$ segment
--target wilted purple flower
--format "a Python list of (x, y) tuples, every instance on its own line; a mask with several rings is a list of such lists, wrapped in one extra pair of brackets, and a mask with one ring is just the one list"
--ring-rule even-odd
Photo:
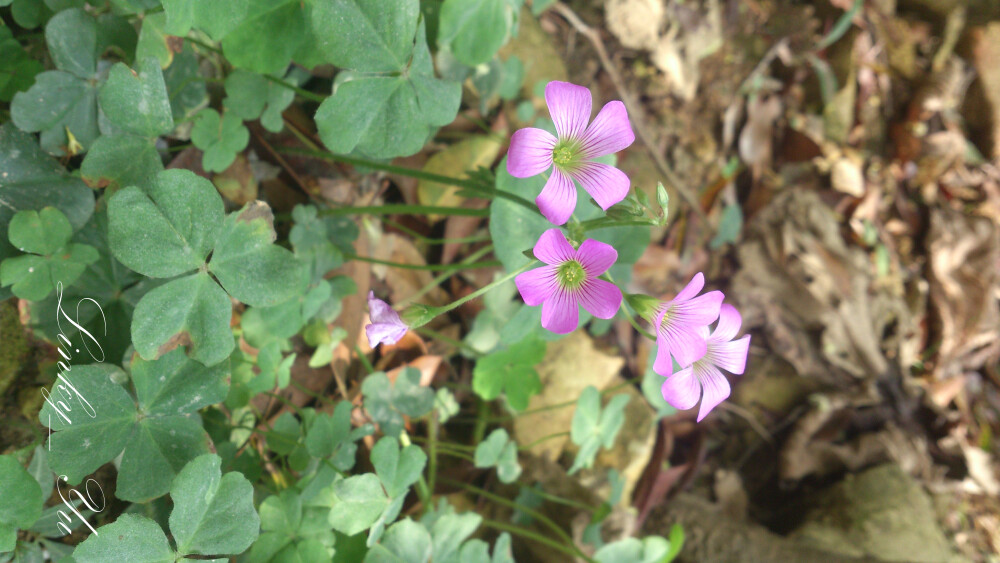
[(743, 374), (747, 360), (750, 335), (746, 335), (737, 340), (733, 340), (740, 329), (741, 316), (733, 306), (726, 304), (721, 306), (718, 323), (714, 331), (709, 336), (707, 327), (702, 327), (699, 331), (705, 339), (707, 352), (690, 366), (680, 370), (667, 378), (660, 389), (664, 400), (678, 409), (685, 410), (694, 407), (700, 398), (701, 405), (697, 419), (698, 423), (716, 406), (730, 396), (730, 385), (726, 377), (719, 368), (724, 369), (734, 374)]
[(542, 214), (553, 224), (563, 225), (575, 210), (577, 195), (574, 180), (605, 210), (624, 199), (629, 191), (630, 181), (625, 174), (613, 166), (592, 161), (592, 159), (620, 151), (632, 144), (635, 138), (630, 125), (624, 104), (617, 100), (606, 104), (588, 127), (592, 106), (591, 94), (587, 88), (566, 82), (552, 81), (547, 84), (545, 91), (546, 102), (557, 132), (557, 138), (539, 128), (523, 128), (513, 134), (508, 152), (507, 169), (512, 176), (522, 178), (533, 176), (554, 168), (536, 202)]
[(541, 235), (533, 249), (534, 256), (547, 265), (518, 275), (514, 281), (525, 303), (530, 306), (542, 305), (541, 325), (554, 333), (565, 334), (577, 329), (580, 305), (597, 318), (608, 319), (614, 316), (621, 304), (622, 295), (617, 285), (597, 278), (611, 267), (617, 259), (617, 252), (612, 246), (589, 238), (575, 251), (559, 229), (549, 229)]
[(395, 344), (407, 333), (408, 327), (400, 318), (396, 311), (385, 302), (375, 297), (374, 292), (370, 290), (368, 298), (369, 315), (371, 322), (365, 328), (370, 347), (375, 348), (379, 343)]
[(712, 291), (700, 296), (696, 296), (704, 288), (704, 276), (700, 271), (678, 295), (660, 308), (653, 324), (656, 328), (658, 348), (653, 370), (660, 375), (670, 375), (673, 370), (671, 355), (682, 368), (688, 366), (706, 353), (706, 342), (700, 330), (716, 320), (724, 297), (721, 291)]

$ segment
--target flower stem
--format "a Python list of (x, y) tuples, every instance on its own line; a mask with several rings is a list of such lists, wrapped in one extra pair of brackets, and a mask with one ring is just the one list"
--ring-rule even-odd
[(415, 238), (424, 243), (431, 245), (456, 244), (483, 242), (490, 240), (489, 235), (474, 235), (466, 237), (446, 238), (440, 238), (428, 237), (400, 223), (387, 218), (383, 218), (382, 222)]
[(653, 226), (659, 223), (648, 218), (626, 219), (614, 219), (606, 217), (601, 217), (592, 220), (584, 221), (579, 223), (578, 228), (583, 232), (604, 228), (615, 227), (640, 226)]
[(517, 446), (519, 450), (525, 450), (530, 448), (536, 445), (554, 438), (562, 437), (571, 435), (569, 431), (564, 431), (547, 435), (537, 439), (527, 444)]
[(518, 536), (535, 541), (572, 556), (584, 558), (589, 563), (597, 563), (594, 559), (587, 556), (580, 550), (575, 545), (571, 548), (566, 547), (537, 533), (530, 530), (495, 520), (487, 519), (482, 519), (482, 525), (502, 531), (506, 531)]
[[(432, 279), (428, 284), (421, 288), (414, 294), (399, 302), (396, 306), (401, 307), (413, 302), (432, 290), (454, 274), (460, 269), (457, 268), (452, 270), (448, 270)], [(491, 244), (477, 250), (461, 261), (456, 265), (468, 265), (475, 264), (477, 260), (493, 250), (493, 245)]]
[(506, 282), (529, 269), (535, 265), (538, 260), (532, 260), (516, 270), (465, 296), (445, 306), (435, 308), (436, 316), (450, 311), (473, 299), (478, 297), (493, 288)]
[(492, 267), (502, 265), (499, 261), (491, 260), (483, 261), (471, 264), (437, 264), (423, 265), (394, 262), (366, 256), (361, 256), (350, 253), (345, 253), (344, 258), (350, 260), (355, 260), (405, 269), (416, 270), (453, 272), (459, 270)]
[(327, 97), (298, 87), (282, 79), (266, 74), (263, 76), (272, 82), (292, 91), (302, 97), (311, 101), (321, 102), (325, 101)]
[(324, 216), (359, 215), (382, 215), (405, 214), (456, 216), (483, 217), (489, 217), (489, 209), (476, 209), (456, 207), (401, 204), (384, 204), (373, 206), (348, 206), (328, 208), (320, 210), (318, 214)]

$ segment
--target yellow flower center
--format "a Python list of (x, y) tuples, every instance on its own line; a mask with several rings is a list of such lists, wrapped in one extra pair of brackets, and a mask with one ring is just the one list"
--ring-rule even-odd
[(569, 260), (562, 263), (557, 270), (557, 279), (561, 287), (565, 289), (574, 290), (578, 289), (586, 279), (586, 273), (581, 263), (575, 260)]

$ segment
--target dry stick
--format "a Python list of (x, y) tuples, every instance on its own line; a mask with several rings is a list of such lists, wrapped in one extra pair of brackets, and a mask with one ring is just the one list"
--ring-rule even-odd
[(707, 217), (698, 200), (697, 194), (688, 188), (677, 175), (670, 170), (665, 160), (655, 146), (642, 118), (643, 112), (627, 90), (620, 76), (610, 60), (600, 35), (596, 31), (581, 20), (572, 9), (560, 2), (555, 2), (552, 7), (580, 33), (588, 39), (596, 50), (602, 66), (608, 74), (628, 112), (633, 118), (631, 122), (640, 139), (653, 159), (661, 175), (665, 177), (668, 183), (672, 185), (700, 218), (707, 222)]

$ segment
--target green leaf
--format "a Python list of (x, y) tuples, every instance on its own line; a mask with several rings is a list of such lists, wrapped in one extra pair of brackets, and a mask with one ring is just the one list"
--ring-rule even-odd
[(163, 171), (163, 165), (153, 140), (126, 134), (100, 136), (90, 148), (81, 166), (81, 178), (92, 188), (108, 188), (111, 194), (120, 189), (129, 186), (137, 186), (144, 190), (150, 189), (158, 173)]
[(288, 300), (303, 289), (304, 270), (305, 264), (296, 259), (295, 255), (286, 249), (273, 244), (276, 238), (271, 210), (265, 203), (257, 201), (248, 204), (237, 213), (230, 214), (222, 224), (211, 260), (208, 266), (223, 287), (234, 297), (244, 303), (255, 306), (272, 306)]
[(649, 536), (640, 540), (636, 538), (627, 538), (605, 545), (594, 554), (594, 559), (601, 563), (616, 563), (624, 561), (629, 561), (637, 563), (668, 563), (672, 558), (667, 558), (671, 548), (671, 543), (659, 536)]
[(371, 450), (371, 462), (390, 499), (394, 500), (406, 494), (409, 490), (410, 486), (417, 482), (422, 473), (427, 461), (427, 457), (423, 450), (412, 444), (400, 451), (397, 440), (388, 436), (381, 438)]
[(741, 208), (738, 204), (724, 206), (720, 219), (717, 232), (709, 244), (710, 248), (716, 249), (728, 243), (734, 243), (738, 241), (743, 224), (743, 216)]
[(8, 233), (11, 244), (26, 252), (43, 255), (51, 254), (60, 249), (68, 242), (72, 235), (72, 228), (66, 216), (56, 208), (46, 207), (39, 212), (26, 210), (18, 212), (10, 222)]
[(200, 272), (167, 283), (149, 292), (136, 306), (131, 329), (132, 339), (136, 350), (143, 358), (155, 359), (181, 345), (189, 346), (191, 357), (208, 366), (221, 362), (227, 358), (235, 345), (229, 325), (232, 312), (232, 305), (224, 290), (217, 285), (206, 272)]
[(174, 52), (168, 42), (170, 34), (165, 30), (167, 20), (165, 14), (161, 13), (149, 14), (142, 18), (142, 26), (139, 33), (136, 49), (136, 60), (144, 60), (148, 58), (154, 58), (159, 61), (161, 68), (165, 68), (171, 65), (174, 57)]
[(514, 483), (520, 475), (521, 469), (517, 457), (517, 443), (511, 440), (505, 429), (500, 428), (495, 430), (482, 442), (476, 448), (474, 456), (474, 463), (476, 467), (481, 468), (497, 467), (500, 480), (504, 483)]
[(222, 200), (210, 182), (188, 170), (174, 169), (159, 173), (147, 192), (135, 186), (117, 192), (108, 203), (110, 247), (116, 258), (129, 268), (150, 277), (171, 277), (199, 268), (215, 244), (223, 220), (224, 208)]
[(38, 73), (34, 85), (26, 92), (20, 92), (15, 95), (11, 104), (11, 117), (15, 125), (23, 131), (41, 133), (41, 146), (49, 153), (55, 155), (76, 154), (69, 146), (68, 130), (85, 150), (99, 135), (98, 124), (97, 87), (69, 73), (57, 70)]
[(362, 390), (365, 408), (374, 421), (378, 423), (383, 433), (389, 436), (398, 436), (403, 426), (403, 415), (417, 417), (425, 415), (434, 407), (434, 392), (429, 388), (420, 385), (420, 371), (409, 367), (401, 372), (393, 386), (387, 375), (381, 372), (369, 375), (362, 383)]
[[(222, 401), (228, 392), (228, 364), (207, 368), (188, 358), (180, 351), (176, 351), (150, 363), (135, 356), (131, 365), (131, 376), (138, 400), (138, 405), (115, 380), (124, 380), (125, 376), (116, 368), (102, 365), (74, 366), (72, 373), (57, 382), (51, 392), (52, 400), (45, 403), (38, 420), (53, 430), (49, 442), (52, 470), (68, 476), (70, 484), (74, 484), (106, 462), (122, 454), (116, 492), (120, 499), (143, 502), (166, 493), (174, 476), (188, 461), (208, 451), (209, 440), (195, 412), (204, 406)], [(69, 403), (70, 411), (61, 408), (60, 398)]]
[(30, 57), (18, 41), (14, 39), (9, 27), (3, 26), (0, 30), (0, 101), (10, 102), (16, 93), (27, 90), (34, 82), (35, 76), (44, 70), (41, 63)]
[(319, 413), (306, 435), (305, 444), (309, 452), (313, 457), (322, 458), (333, 457), (332, 462), (337, 469), (344, 471), (350, 470), (354, 466), (357, 447), (354, 443), (351, 436), (351, 405), (347, 402), (339, 402), (333, 414)]
[(294, 91), (274, 82), (259, 74), (237, 69), (226, 78), (225, 87), (227, 97), (225, 101), (226, 107), (238, 114), (245, 121), (254, 120), (260, 118), (261, 124), (269, 131), (278, 132), (283, 129), (282, 113), (294, 100)]
[[(99, 257), (98, 251), (89, 245), (72, 243), (55, 249), (42, 256), (36, 255), (25, 255), (6, 259), (0, 265), (0, 286), (11, 286), (12, 292), (20, 298), (32, 301), (42, 300), (61, 283), (68, 285), (76, 281), (84, 271), (88, 265), (97, 261)], [(59, 228), (71, 229), (68, 222), (62, 213), (55, 208), (47, 207), (43, 211), (49, 210), (60, 219)], [(33, 211), (22, 211), (15, 216), (11, 223), (11, 230), (17, 227), (17, 219), (25, 214), (37, 214)], [(69, 239), (67, 235), (64, 239), (55, 238), (48, 241)], [(15, 237), (11, 237), (12, 243), (16, 245)]]
[(235, 159), (237, 153), (243, 150), (249, 142), (249, 132), (243, 124), (239, 116), (233, 112), (227, 112), (220, 118), (219, 114), (214, 109), (206, 108), (199, 112), (191, 132), (191, 139), (195, 146), (204, 151), (202, 163), (205, 170), (213, 172), (221, 172), (230, 166)]
[(13, 0), (13, 2), (7, 0), (11, 7), (11, 14), (15, 22), (20, 26), (26, 29), (33, 29), (39, 26), (53, 14), (40, 0)]
[(235, 67), (242, 68), (265, 74), (274, 73), (283, 73), (302, 42), (306, 38), (309, 27), (306, 11), (310, 5), (299, 0), (250, 0), (246, 14), (234, 28), (226, 34), (222, 41), (222, 48), (227, 58)]
[(170, 96), (171, 107), (174, 120), (179, 121), (195, 114), (197, 110), (208, 104), (208, 97), (206, 84), (200, 77), (198, 58), (189, 43), (185, 42), (183, 49), (173, 57), (172, 61), (163, 73), (165, 83)]
[(35, 478), (12, 456), (5, 455), (0, 457), (0, 480), (4, 485), (4, 494), (0, 496), (0, 553), (13, 550), (18, 529), (25, 529), (31, 526), (38, 520), (42, 513), (43, 500), (41, 488)]
[(53, 16), (46, 25), (45, 34), (50, 56), (58, 69), (72, 74), (81, 79), (91, 79), (95, 77), (100, 46), (98, 39), (98, 28), (96, 19), (79, 7), (62, 11)]
[(380, 543), (372, 547), (364, 559), (364, 563), (427, 563), (432, 557), (432, 539), (430, 533), (421, 525), (407, 518), (391, 526), (386, 532)]
[[(19, 210), (38, 209), (51, 205), (62, 211), (74, 229), (79, 229), (88, 221), (94, 210), (94, 193), (81, 181), (68, 175), (57, 162), (42, 151), (30, 134), (19, 131), (11, 122), (0, 126), (0, 233), (6, 233), (11, 219)], [(0, 246), (6, 246), (6, 240), (2, 240)]]
[(332, 152), (347, 153), (355, 150), (377, 159), (410, 155), (420, 150), (430, 134), (431, 127), (445, 125), (454, 119), (460, 103), (461, 86), (458, 82), (446, 81), (435, 78), (424, 34), (424, 27), (421, 22), (410, 68), (396, 76), (373, 75), (366, 72), (343, 72), (338, 76), (334, 93), (321, 104), (315, 116), (321, 139)]
[(155, 522), (147, 518), (131, 514), (123, 514), (114, 522), (100, 528), (97, 533), (91, 535), (74, 550), (73, 559), (78, 563), (105, 563), (109, 561), (126, 561), (138, 563), (172, 563), (176, 561), (175, 553), (171, 548), (163, 531)]
[(628, 394), (620, 394), (613, 397), (602, 412), (600, 392), (594, 386), (587, 386), (578, 400), (572, 421), (570, 436), (573, 442), (580, 447), (569, 473), (573, 474), (580, 469), (592, 466), (596, 455), (600, 448), (611, 448), (624, 420), (624, 409), (629, 400)]
[(389, 500), (378, 477), (370, 472), (338, 481), (332, 486), (336, 501), (329, 514), (329, 522), (332, 527), (345, 535), (352, 536), (367, 529), (376, 522), (389, 505)]
[(239, 472), (232, 472), (221, 475), (221, 460), (216, 454), (199, 456), (187, 464), (174, 480), (170, 491), (175, 506), (168, 521), (179, 552), (183, 554), (238, 554), (246, 550), (258, 536), (260, 519), (253, 505), (253, 487)]
[(404, 68), (410, 57), (419, 14), (419, 0), (333, 0), (314, 4), (312, 18), (313, 30), (320, 42), (318, 46), (326, 61), (342, 68), (376, 72), (396, 71)]
[(102, 110), (110, 122), (125, 132), (141, 136), (153, 137), (169, 133), (174, 127), (171, 108), (161, 68), (156, 59), (146, 58), (139, 61), (137, 74), (122, 63), (115, 64), (111, 69), (107, 80), (101, 89), (99, 98)]
[(484, 400), (496, 399), (503, 391), (512, 408), (519, 411), (526, 409), (531, 396), (541, 391), (541, 382), (534, 366), (544, 358), (546, 347), (545, 342), (535, 339), (527, 339), (513, 345), (507, 349), (492, 353), (479, 359), (473, 370), (473, 390)]
[(447, 46), (457, 59), (464, 64), (473, 67), (490, 61), (507, 39), (516, 14), (510, 0), (445, 0), (441, 7), (438, 46)]

